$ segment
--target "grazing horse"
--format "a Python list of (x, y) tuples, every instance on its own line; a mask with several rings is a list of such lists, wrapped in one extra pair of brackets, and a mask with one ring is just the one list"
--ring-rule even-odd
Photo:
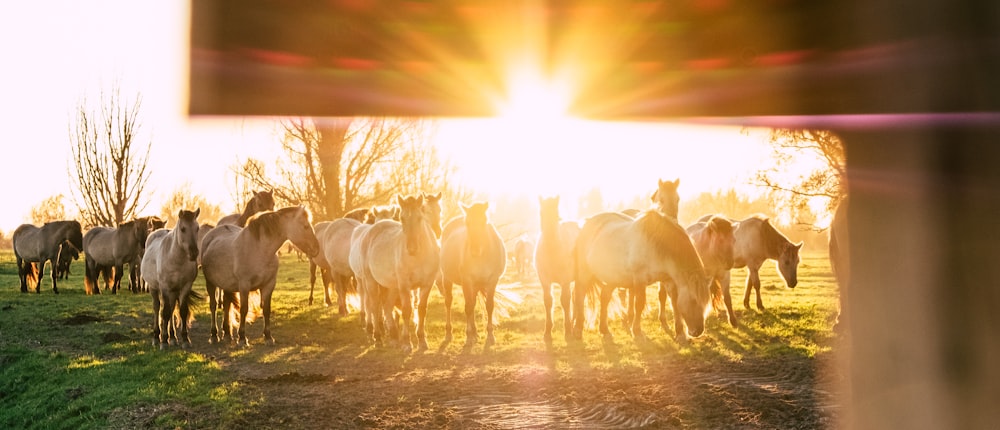
[(469, 206), (461, 205), (464, 216), (455, 217), (446, 224), (442, 235), (441, 258), (442, 283), (440, 288), (445, 298), (446, 320), (446, 342), (450, 341), (451, 329), (452, 286), (456, 283), (462, 286), (465, 303), (466, 322), (466, 347), (470, 347), (477, 342), (478, 337), (475, 321), (475, 307), (478, 294), (482, 294), (485, 300), (485, 313), (487, 337), (485, 347), (489, 348), (495, 344), (493, 317), (497, 284), (505, 269), (506, 263), (506, 250), (502, 240), (494, 227), (487, 219), (488, 202), (479, 202)]
[(246, 222), (256, 213), (273, 210), (275, 204), (273, 196), (273, 191), (269, 190), (267, 191), (259, 191), (255, 192), (252, 198), (246, 204), (243, 212), (238, 214), (230, 214), (218, 220), (217, 225), (223, 225), (225, 224), (236, 225), (242, 228), (246, 226)]
[[(191, 344), (188, 331), (191, 320), (190, 306), (203, 298), (199, 293), (192, 291), (192, 284), (198, 273), (197, 256), (198, 252), (197, 241), (199, 226), (197, 220), (200, 210), (190, 211), (181, 209), (178, 213), (177, 225), (172, 229), (160, 228), (148, 236), (145, 243), (145, 252), (142, 258), (141, 271), (149, 290), (153, 304), (154, 327), (153, 332), (154, 344), (158, 343), (162, 351), (172, 340), (185, 347)], [(179, 334), (172, 328), (172, 320), (175, 308), (179, 314)]]
[(147, 237), (154, 227), (154, 220), (150, 216), (124, 223), (115, 228), (99, 226), (90, 229), (83, 237), (83, 250), (85, 257), (85, 288), (87, 294), (100, 294), (101, 290), (97, 283), (98, 276), (103, 271), (107, 282), (109, 272), (113, 274), (109, 288), (114, 295), (119, 290), (124, 272), (124, 264), (130, 264), (130, 282), (137, 290), (139, 270), (134, 263), (137, 259), (141, 258)]
[[(705, 221), (699, 221), (687, 227), (686, 232), (690, 237), (701, 259), (709, 277), (714, 307), (721, 312), (723, 305), (728, 316), (729, 323), (734, 327), (739, 326), (733, 309), (730, 291), (730, 273), (734, 263), (734, 250), (735, 240), (733, 223), (723, 216), (711, 216)], [(669, 288), (668, 283), (662, 283), (659, 293), (660, 312), (659, 319), (662, 327), (667, 331), (665, 308), (665, 302)]]
[(673, 220), (657, 211), (650, 209), (634, 219), (618, 212), (605, 212), (586, 219), (576, 245), (576, 270), (573, 313), (575, 337), (581, 339), (585, 319), (584, 298), (596, 292), (600, 283), (600, 332), (609, 340), (611, 336), (607, 323), (607, 309), (614, 290), (618, 288), (627, 289), (633, 298), (635, 313), (631, 319), (631, 334), (638, 339), (644, 338), (641, 329), (641, 312), (645, 307), (646, 287), (652, 283), (672, 281), (677, 287), (670, 289), (670, 297), (674, 307), (675, 325), (678, 341), (687, 341), (687, 334), (697, 338), (704, 330), (704, 322), (710, 308), (709, 280), (699, 256), (685, 231)]
[(28, 280), (35, 284), (35, 292), (40, 294), (40, 286), (46, 262), (51, 262), (51, 276), (53, 292), (58, 295), (57, 280), (57, 267), (61, 256), (61, 252), (69, 249), (61, 245), (67, 241), (77, 250), (83, 249), (82, 229), (79, 221), (56, 221), (45, 223), (41, 228), (31, 224), (22, 224), (12, 233), (12, 244), (15, 255), (19, 278), (21, 291), (28, 292)]
[[(426, 299), (439, 273), (440, 250), (430, 218), (425, 207), (425, 197), (418, 195), (405, 197), (397, 196), (396, 201), (400, 209), (400, 221), (382, 220), (372, 225), (364, 234), (359, 245), (364, 265), (361, 276), (366, 277), (362, 282), (369, 305), (365, 309), (373, 315), (373, 332), (376, 342), (386, 330), (393, 339), (399, 332), (401, 347), (408, 352), (411, 348), (410, 325), (412, 321), (413, 291), (418, 293), (418, 318), (417, 337), (419, 350), (427, 349), (425, 328), (426, 316)], [(397, 306), (401, 307), (402, 327), (397, 328), (393, 310)]]
[(850, 247), (847, 214), (849, 210), (849, 203), (848, 198), (844, 197), (836, 208), (829, 230), (829, 257), (832, 270), (839, 287), (839, 297), (840, 309), (837, 322), (834, 327), (835, 331), (842, 333), (846, 331), (849, 325), (849, 316), (846, 308), (848, 295), (850, 291), (851, 275), (849, 252)]
[[(679, 210), (679, 195), (677, 191), (679, 184), (679, 178), (672, 181), (665, 181), (658, 179), (658, 184), (657, 189), (651, 196), (651, 200), (655, 209), (664, 215), (671, 218), (676, 222)], [(638, 215), (630, 215), (635, 218)]]
[[(767, 259), (775, 259), (779, 273), (789, 288), (794, 288), (797, 284), (797, 268), (799, 261), (799, 252), (803, 243), (794, 244), (772, 226), (766, 217), (759, 215), (755, 215), (739, 221), (734, 233), (735, 238), (734, 253), (734, 268), (746, 267), (748, 271), (744, 299), (743, 303), (746, 309), (750, 309), (750, 296), (752, 289), (756, 294), (756, 305), (759, 311), (765, 310), (760, 293), (760, 286), (759, 269)], [(708, 216), (704, 216), (699, 221), (706, 220)]]
[(552, 341), (553, 310), (552, 284), (558, 284), (560, 288), (560, 299), (564, 316), (564, 335), (570, 339), (572, 331), (571, 308), (571, 284), (574, 278), (574, 248), (580, 232), (580, 226), (575, 221), (561, 221), (559, 214), (559, 197), (540, 198), (540, 233), (534, 254), (536, 271), (542, 288), (546, 322), (544, 336), (546, 344)]
[(271, 332), (271, 297), (275, 287), (279, 261), (276, 253), (287, 239), (310, 257), (318, 254), (319, 246), (310, 221), (310, 213), (304, 207), (298, 206), (263, 212), (248, 220), (245, 228), (230, 224), (219, 225), (203, 238), (202, 270), (205, 278), (212, 317), (211, 339), (213, 343), (219, 340), (216, 310), (218, 306), (216, 290), (223, 290), (223, 339), (231, 339), (230, 308), (235, 304), (240, 311), (237, 343), (250, 345), (245, 331), (251, 291), (259, 291), (264, 322), (264, 338), (269, 344), (274, 342)]

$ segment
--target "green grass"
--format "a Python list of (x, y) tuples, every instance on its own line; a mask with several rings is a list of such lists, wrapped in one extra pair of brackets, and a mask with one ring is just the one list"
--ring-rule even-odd
[[(308, 306), (308, 264), (283, 255), (274, 299), (272, 332), (279, 344), (268, 348), (261, 340), (262, 322), (248, 327), (252, 347), (222, 349), (207, 344), (209, 320), (206, 305), (197, 310), (191, 337), (195, 345), (190, 351), (173, 348), (160, 352), (151, 342), (152, 309), (148, 294), (84, 296), (81, 263), (75, 261), (71, 278), (60, 283), (60, 295), (53, 295), (47, 278), (40, 293), (20, 293), (10, 251), (0, 254), (0, 428), (101, 428), (140, 424), (147, 428), (201, 428), (238, 427), (266, 401), (259, 390), (247, 388), (246, 379), (335, 374), (340, 365), (364, 365), (368, 371), (384, 371), (393, 378), (435, 378), (475, 371), (493, 376), (536, 368), (564, 376), (580, 371), (611, 371), (623, 375), (641, 372), (664, 361), (721, 364), (792, 356), (808, 358), (829, 351), (836, 306), (836, 288), (825, 253), (804, 253), (799, 270), (799, 287), (787, 289), (770, 261), (761, 272), (765, 313), (742, 309), (745, 269), (734, 269), (732, 295), (742, 327), (736, 330), (714, 313), (709, 317), (706, 335), (683, 346), (662, 330), (656, 320), (655, 290), (651, 287), (643, 328), (650, 340), (638, 343), (630, 339), (617, 319), (611, 326), (616, 342), (608, 344), (591, 327), (580, 345), (563, 342), (561, 311), (557, 310), (553, 345), (547, 347), (542, 336), (544, 321), (536, 279), (510, 289), (524, 298), (496, 328), (497, 345), (488, 353), (481, 348), (486, 333), (481, 314), (477, 319), (481, 342), (470, 351), (463, 350), (465, 324), (461, 288), (455, 287), (453, 343), (439, 348), (445, 332), (440, 292), (433, 291), (427, 327), (430, 350), (417, 355), (386, 348), (372, 348), (363, 338), (357, 313), (340, 318), (335, 307)], [(263, 375), (247, 375), (246, 366), (267, 370)], [(204, 280), (199, 276), (194, 289), (204, 291)], [(317, 303), (322, 303), (322, 292), (318, 291)]]

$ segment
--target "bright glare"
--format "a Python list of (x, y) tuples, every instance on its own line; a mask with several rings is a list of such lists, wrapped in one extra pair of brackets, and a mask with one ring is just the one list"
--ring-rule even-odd
[(539, 122), (566, 119), (570, 100), (568, 85), (555, 82), (544, 78), (541, 73), (535, 72), (528, 68), (524, 68), (512, 73), (507, 99), (499, 103), (500, 118), (518, 121)]

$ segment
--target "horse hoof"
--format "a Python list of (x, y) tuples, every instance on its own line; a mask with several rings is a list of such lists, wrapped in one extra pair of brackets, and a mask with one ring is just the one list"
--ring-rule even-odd
[(166, 350), (168, 346), (168, 344), (164, 343), (159, 343), (159, 350), (162, 351)]
[(545, 332), (543, 336), (544, 342), (548, 345), (550, 345), (552, 342), (553, 341), (551, 332)]
[(265, 338), (265, 343), (270, 346), (274, 346), (276, 343), (275, 339), (272, 337), (269, 337)]

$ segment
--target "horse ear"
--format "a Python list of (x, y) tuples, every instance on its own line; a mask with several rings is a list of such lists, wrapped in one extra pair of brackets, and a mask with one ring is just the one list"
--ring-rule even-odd
[(658, 191), (658, 189), (651, 194), (650, 199), (650, 200), (654, 202), (657, 201)]
[(466, 215), (471, 207), (472, 206), (467, 206), (466, 204), (462, 203), (460, 203), (460, 208), (462, 209), (463, 213), (466, 213)]
[(677, 178), (671, 183), (673, 184), (675, 188), (679, 186), (679, 178)]
[(195, 209), (194, 213), (196, 220), (200, 213), (200, 208), (201, 207)]
[(395, 200), (396, 204), (401, 206), (403, 200), (401, 195), (397, 194), (395, 197)]
[(797, 251), (801, 249), (804, 243), (805, 242), (801, 241), (793, 246), (797, 249)]

